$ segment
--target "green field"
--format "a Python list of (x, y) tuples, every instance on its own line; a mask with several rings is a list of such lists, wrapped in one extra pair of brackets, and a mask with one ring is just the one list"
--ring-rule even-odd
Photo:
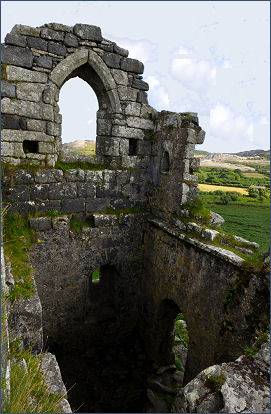
[(210, 209), (222, 215), (225, 220), (225, 223), (222, 228), (228, 233), (235, 234), (245, 238), (246, 239), (259, 243), (262, 251), (267, 251), (269, 244), (270, 210), (269, 205), (269, 200), (262, 201), (253, 199), (247, 196), (240, 196), (237, 201), (233, 201), (226, 205), (220, 204), (219, 197), (209, 193), (201, 193), (201, 197)]

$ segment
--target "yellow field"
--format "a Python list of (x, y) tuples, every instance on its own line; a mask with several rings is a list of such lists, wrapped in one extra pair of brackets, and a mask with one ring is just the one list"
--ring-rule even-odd
[(200, 191), (207, 192), (211, 192), (219, 190), (221, 191), (228, 192), (237, 192), (243, 195), (247, 195), (248, 193), (247, 189), (243, 188), (235, 187), (223, 186), (204, 184), (199, 184), (198, 186), (200, 190)]
[(257, 172), (243, 172), (243, 174), (245, 177), (260, 178), (265, 178), (265, 175)]

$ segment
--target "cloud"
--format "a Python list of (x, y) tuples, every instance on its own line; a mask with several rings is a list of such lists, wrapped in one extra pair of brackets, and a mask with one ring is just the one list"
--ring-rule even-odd
[(216, 84), (217, 67), (210, 61), (202, 59), (197, 59), (194, 55), (192, 51), (183, 46), (180, 46), (172, 61), (171, 66), (171, 72), (174, 78), (182, 83), (186, 88), (197, 91), (204, 91)]
[[(137, 59), (141, 61), (145, 64), (151, 61), (156, 59), (157, 53), (157, 45), (149, 41), (144, 39), (140, 40), (135, 40), (127, 38), (114, 38), (114, 40), (119, 46), (124, 48), (128, 50), (129, 52), (129, 57), (132, 58)], [(112, 35), (111, 38), (112, 40)]]
[(157, 78), (156, 76), (151, 75), (146, 78), (146, 82), (149, 84), (149, 88), (150, 88), (148, 93), (149, 103), (158, 110), (169, 109), (170, 103), (170, 101), (168, 93), (166, 89)]
[(221, 103), (217, 103), (210, 111), (210, 120), (209, 131), (212, 135), (225, 140), (231, 141), (238, 140), (242, 140), (248, 142), (253, 143), (254, 139), (254, 126), (252, 122), (244, 116), (240, 114), (233, 112), (230, 107)]

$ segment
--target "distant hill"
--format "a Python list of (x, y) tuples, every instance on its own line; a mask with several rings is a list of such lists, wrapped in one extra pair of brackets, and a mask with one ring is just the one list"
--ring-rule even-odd
[(270, 151), (268, 150), (264, 150), (258, 149), (256, 150), (252, 150), (235, 153), (235, 155), (242, 157), (257, 157), (266, 158), (270, 158)]

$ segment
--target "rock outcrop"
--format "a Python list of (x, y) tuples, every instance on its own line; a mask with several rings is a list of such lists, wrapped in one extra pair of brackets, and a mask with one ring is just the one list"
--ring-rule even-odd
[(270, 407), (269, 361), (270, 361), (269, 347), (268, 343), (264, 343), (261, 347), (259, 351), (254, 357), (242, 355), (235, 361), (212, 366), (203, 371), (183, 388), (178, 393), (172, 412), (189, 413), (238, 413), (242, 412), (251, 413), (270, 413)]

